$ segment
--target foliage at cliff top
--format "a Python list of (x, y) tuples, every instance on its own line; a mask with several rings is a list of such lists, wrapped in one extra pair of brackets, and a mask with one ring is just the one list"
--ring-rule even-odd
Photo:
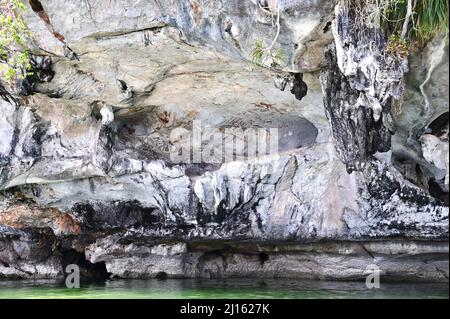
[(387, 6), (386, 5), (385, 15), (394, 32), (400, 32), (403, 26), (404, 21), (408, 14), (408, 4), (410, 5), (412, 10), (410, 27), (408, 34), (411, 40), (415, 41), (422, 44), (428, 42), (438, 35), (446, 33), (449, 31), (449, 0), (381, 0), (389, 2)]
[(27, 76), (31, 67), (30, 62), (30, 55), (27, 47), (31, 36), (31, 32), (27, 26), (22, 14), (27, 10), (22, 0), (0, 0), (0, 80), (7, 83), (11, 83), (17, 78), (23, 78)]
[(382, 24), (391, 34), (399, 34), (402, 40), (424, 44), (439, 35), (447, 33), (449, 29), (449, 0), (342, 0), (347, 2), (358, 12), (364, 8), (372, 14), (380, 16)]

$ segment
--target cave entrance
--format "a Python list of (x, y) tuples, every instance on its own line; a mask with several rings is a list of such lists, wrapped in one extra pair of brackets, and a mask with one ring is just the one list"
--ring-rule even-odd
[(65, 275), (67, 275), (65, 271), (67, 266), (73, 264), (78, 266), (80, 270), (80, 279), (85, 281), (96, 282), (103, 282), (110, 278), (111, 274), (107, 272), (106, 266), (105, 262), (93, 263), (87, 260), (84, 253), (79, 252), (74, 249), (71, 249), (62, 251), (62, 261), (63, 271)]

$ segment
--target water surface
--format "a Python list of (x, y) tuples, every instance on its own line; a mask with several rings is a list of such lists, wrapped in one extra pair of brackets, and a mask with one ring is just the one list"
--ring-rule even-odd
[(0, 298), (41, 299), (103, 299), (107, 298), (130, 299), (196, 299), (200, 298), (251, 299), (286, 298), (293, 299), (371, 299), (375, 298), (428, 299), (449, 299), (449, 288), (448, 283), (382, 283), (380, 289), (367, 290), (364, 282), (338, 282), (295, 280), (270, 280), (248, 279), (222, 280), (183, 280), (170, 279), (166, 280), (111, 280), (104, 283), (83, 283), (80, 289), (67, 289), (62, 281), (0, 281)]

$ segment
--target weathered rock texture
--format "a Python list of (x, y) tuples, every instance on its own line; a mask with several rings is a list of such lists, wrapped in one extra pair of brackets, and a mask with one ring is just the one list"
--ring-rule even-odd
[[(288, 54), (287, 69), (291, 72), (304, 72), (302, 79), (308, 86), (308, 94), (300, 101), (289, 90), (281, 91), (274, 86), (274, 78), (293, 78), (284, 72), (263, 69), (244, 61), (257, 38), (274, 39), (271, 12), (260, 8), (255, 1), (47, 1), (43, 4), (52, 28), (32, 12), (26, 18), (36, 35), (35, 68), (42, 76), (24, 82), (26, 96), (18, 97), (18, 106), (0, 99), (0, 277), (15, 278), (63, 277), (63, 266), (72, 261), (81, 262), (86, 273), (124, 277), (284, 277), (357, 280), (365, 277), (367, 266), (378, 265), (387, 278), (415, 280), (448, 280), (448, 205), (424, 188), (411, 182), (391, 161), (390, 136), (385, 120), (389, 115), (389, 97), (378, 96), (380, 79), (371, 77), (369, 73), (378, 66), (360, 62), (353, 67), (366, 69), (347, 71), (351, 64), (338, 59), (366, 54), (353, 42), (352, 52), (328, 51), (328, 65), (324, 49), (334, 40), (338, 49), (347, 36), (341, 32), (350, 26), (339, 13), (331, 29), (334, 4), (330, 1), (280, 1), (281, 31), (278, 43)], [(173, 146), (187, 145), (194, 121), (201, 121), (205, 129), (256, 128), (279, 128), (280, 153), (219, 163), (178, 164), (172, 161)], [(345, 112), (344, 104), (358, 105), (357, 98), (364, 98), (365, 103)], [(321, 84), (315, 71), (324, 67), (328, 70)], [(401, 79), (396, 73), (382, 83)], [(441, 168), (436, 159), (421, 158)], [(54, 32), (61, 34), (65, 40), (55, 39)], [(206, 145), (212, 148), (222, 147), (212, 142)], [(322, 86), (325, 92), (325, 109), (323, 103)], [(385, 43), (380, 39), (379, 51)]]
[(339, 156), (346, 165), (349, 172), (364, 169), (366, 163), (370, 162), (371, 156), (377, 152), (388, 152), (391, 147), (391, 132), (393, 124), (391, 117), (391, 106), (394, 99), (402, 99), (403, 81), (406, 61), (386, 53), (387, 38), (383, 30), (378, 27), (369, 27), (366, 21), (359, 21), (361, 14), (347, 4), (336, 5), (336, 17), (332, 24), (332, 28), (335, 40), (326, 53), (328, 65), (322, 77), (322, 85), (325, 97), (324, 101), (326, 112), (332, 128), (333, 136)]

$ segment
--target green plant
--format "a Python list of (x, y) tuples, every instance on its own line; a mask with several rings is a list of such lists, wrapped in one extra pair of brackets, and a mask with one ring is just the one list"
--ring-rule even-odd
[(266, 66), (271, 67), (275, 65), (282, 65), (286, 57), (284, 50), (280, 48), (275, 50), (271, 49), (267, 47), (263, 39), (257, 39), (255, 43), (254, 47), (250, 54), (251, 59), (254, 64), (261, 66)]
[(398, 32), (393, 34), (389, 37), (388, 43), (386, 49), (386, 53), (390, 54), (402, 60), (408, 56), (409, 54), (409, 46), (406, 40), (402, 39), (399, 33)]
[(385, 29), (390, 37), (386, 48), (386, 52), (400, 58), (408, 56), (411, 45), (416, 44), (422, 46), (437, 36), (448, 32), (449, 28), (449, 0), (342, 0), (354, 11), (356, 22), (363, 31), (369, 21), (375, 21), (375, 24)]
[(408, 11), (408, 4), (412, 7), (411, 20), (406, 22), (412, 26), (408, 29), (408, 32), (409, 39), (420, 44), (424, 44), (440, 34), (447, 33), (449, 30), (449, 0), (380, 0), (385, 3), (384, 17), (385, 15), (385, 24), (393, 33), (398, 32), (403, 28)]
[(263, 39), (257, 39), (253, 48), (250, 53), (250, 57), (253, 63), (263, 67), (267, 67), (282, 66), (286, 58), (285, 52), (282, 48), (274, 49), (276, 43), (280, 34), (281, 28), (280, 22), (281, 14), (279, 8), (275, 8), (268, 6), (264, 7), (258, 2), (260, 9), (264, 11), (265, 14), (269, 14), (272, 19), (272, 26), (276, 28), (276, 34), (270, 45), (267, 46)]
[(31, 33), (23, 17), (23, 13), (27, 10), (22, 0), (0, 0), (0, 79), (5, 82), (10, 84), (16, 77), (23, 79), (31, 73), (30, 54), (28, 48), (28, 44), (31, 38)]

